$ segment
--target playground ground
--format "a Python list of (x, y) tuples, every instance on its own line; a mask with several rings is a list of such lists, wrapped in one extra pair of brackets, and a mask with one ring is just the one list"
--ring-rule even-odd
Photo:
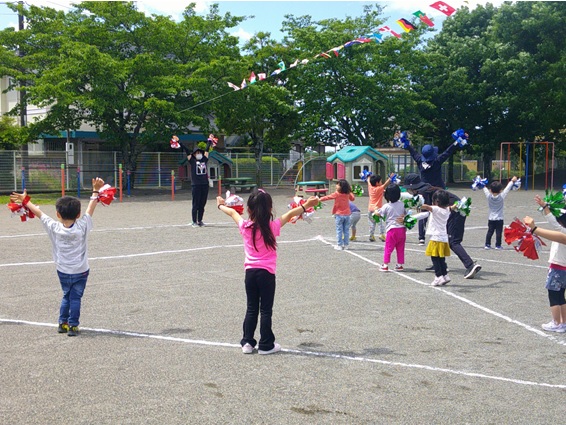
[[(330, 203), (316, 214), (313, 222), (284, 226), (279, 242), (279, 255), (273, 325), (283, 352), (268, 356), (242, 354), (239, 346), (245, 303), (242, 240), (234, 223), (217, 209), (211, 193), (205, 216), (206, 228), (190, 228), (190, 192), (179, 192), (173, 202), (168, 195), (129, 198), (105, 208), (99, 206), (94, 215), (95, 228), (89, 238), (90, 275), (81, 312), (81, 336), (71, 338), (56, 332), (60, 290), (51, 256), (49, 242), (38, 219), (23, 224), (6, 210), (0, 217), (0, 337), (0, 424), (83, 424), (386, 424), (512, 424), (558, 423), (564, 420), (566, 334), (549, 334), (539, 327), (550, 320), (545, 281), (549, 246), (543, 248), (538, 261), (529, 260), (507, 245), (503, 251), (483, 250), (487, 219), (484, 194), (460, 187), (453, 192), (473, 198), (473, 211), (467, 222), (464, 245), (483, 270), (472, 280), (463, 279), (464, 268), (454, 255), (448, 259), (452, 282), (444, 287), (430, 287), (434, 274), (423, 270), (430, 264), (414, 230), (408, 233), (406, 272), (378, 272), (384, 243), (368, 241), (367, 218), (363, 215), (358, 228), (358, 240), (349, 251), (334, 251), (335, 232)], [(510, 192), (505, 207), (506, 223), (527, 213), (544, 222), (532, 199), (536, 191)], [(278, 216), (285, 211), (293, 193), (288, 189), (272, 189)], [(367, 196), (355, 200), (364, 212)], [(54, 217), (54, 206), (46, 205), (41, 209)]]

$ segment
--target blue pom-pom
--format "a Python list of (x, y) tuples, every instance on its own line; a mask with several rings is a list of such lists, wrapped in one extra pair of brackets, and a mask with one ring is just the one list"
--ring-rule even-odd
[(406, 150), (410, 144), (410, 139), (409, 141), (408, 135), (406, 131), (402, 131), (404, 132), (397, 132), (395, 135), (393, 140), (396, 147), (401, 148)]
[(468, 134), (463, 130), (465, 129), (458, 129), (452, 133), (452, 136), (459, 146), (462, 147), (466, 146), (468, 143)]

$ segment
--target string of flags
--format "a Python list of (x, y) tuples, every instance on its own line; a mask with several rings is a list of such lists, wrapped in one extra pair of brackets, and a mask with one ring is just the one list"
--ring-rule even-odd
[[(374, 41), (378, 43), (383, 42), (383, 34), (388, 34), (400, 39), (402, 35), (385, 25), (376, 30), (379, 31), (366, 36), (357, 38), (341, 45), (315, 55), (313, 59), (321, 57), (327, 59), (334, 57), (339, 57), (340, 51), (345, 48), (360, 44), (370, 43)], [(241, 90), (260, 81), (264, 80), (268, 77), (266, 73), (258, 73), (257, 75), (252, 71), (248, 79), (244, 78), (242, 82), (239, 86), (231, 82), (227, 82), (228, 86), (235, 91)], [(436, 1), (429, 6), (447, 16), (451, 16), (457, 10), (443, 1)], [(406, 18), (400, 18), (395, 22), (401, 27), (404, 32), (409, 32), (418, 28)], [(412, 14), (428, 27), (434, 27), (434, 22), (424, 13), (419, 9)], [(270, 73), (269, 76), (275, 76), (287, 70), (285, 63), (280, 61), (277, 69)], [(307, 59), (300, 60), (296, 59), (293, 63), (289, 65), (289, 69), (297, 67), (299, 65), (306, 65), (311, 60)]]

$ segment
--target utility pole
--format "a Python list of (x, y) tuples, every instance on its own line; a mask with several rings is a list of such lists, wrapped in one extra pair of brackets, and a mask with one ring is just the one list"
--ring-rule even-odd
[[(20, 97), (19, 95), (20, 105), (20, 127), (26, 127), (27, 116), (26, 93), (25, 91), (20, 91)], [(18, 11), (18, 31), (24, 30), (24, 17), (20, 11)], [(18, 48), (18, 56), (23, 58), (24, 54), (23, 49), (21, 45)], [(19, 83), (20, 87), (21, 87), (25, 84), (21, 79)], [(23, 1), (19, 1), (18, 3), (20, 7), (23, 7)]]

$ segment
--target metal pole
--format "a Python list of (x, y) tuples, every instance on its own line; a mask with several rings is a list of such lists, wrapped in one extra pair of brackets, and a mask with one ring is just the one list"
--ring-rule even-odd
[(122, 164), (120, 162), (119, 167), (119, 198), (120, 202), (122, 202), (123, 194), (123, 180), (122, 182), (123, 177), (122, 176), (123, 172), (122, 168)]
[(22, 192), (26, 189), (25, 178), (25, 167), (22, 166), (21, 169), (22, 188)]
[(61, 164), (61, 190), (62, 196), (65, 196), (65, 164)]
[(162, 186), (161, 183), (161, 165), (160, 156), (161, 152), (159, 152), (157, 153), (158, 165), (158, 186), (159, 188)]
[(175, 197), (175, 174), (174, 170), (171, 170), (171, 200), (174, 201)]
[(81, 188), (80, 179), (80, 168), (81, 167), (77, 166), (77, 197), (80, 198), (80, 186)]

